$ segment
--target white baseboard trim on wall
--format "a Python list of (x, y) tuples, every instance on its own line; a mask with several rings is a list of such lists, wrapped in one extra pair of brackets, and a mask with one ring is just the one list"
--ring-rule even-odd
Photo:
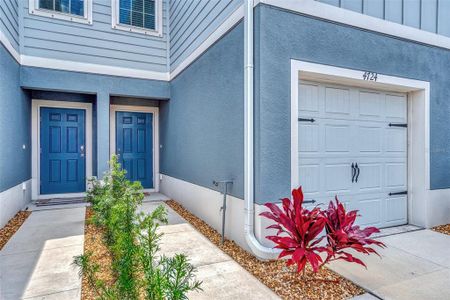
[(11, 188), (0, 193), (0, 228), (2, 228), (15, 214), (26, 206), (31, 200), (31, 179), (30, 179)]
[[(192, 213), (203, 220), (220, 233), (221, 231), (222, 213), (220, 209), (222, 206), (223, 196), (220, 192), (172, 177), (166, 175), (162, 175), (162, 179), (160, 185), (161, 192), (170, 198), (176, 201)], [(243, 199), (238, 198), (228, 195), (227, 200), (225, 235), (228, 239), (234, 240), (240, 246), (249, 252), (250, 250), (245, 240), (244, 225), (244, 219), (245, 215)], [(266, 210), (263, 205), (255, 205), (255, 224), (256, 236), (259, 238), (268, 234), (264, 228), (269, 225), (264, 218), (257, 216), (261, 211)], [(261, 239), (263, 244), (270, 245), (265, 238)]]

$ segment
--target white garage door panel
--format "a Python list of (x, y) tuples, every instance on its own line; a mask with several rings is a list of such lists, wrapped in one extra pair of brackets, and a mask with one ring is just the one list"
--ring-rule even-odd
[[(301, 82), (299, 90), (299, 118), (315, 120), (311, 122), (305, 120), (298, 123), (298, 162), (299, 180), (298, 185), (302, 185), (306, 199), (313, 199), (320, 203), (326, 204), (336, 195), (350, 209), (358, 209), (362, 216), (358, 222), (362, 225), (370, 225), (384, 227), (405, 224), (407, 220), (407, 199), (406, 195), (388, 196), (390, 192), (395, 193), (407, 190), (407, 129), (403, 127), (388, 126), (390, 123), (403, 124), (407, 122), (407, 95), (396, 93), (389, 93), (335, 85), (305, 82)], [(358, 164), (359, 170), (358, 181), (353, 175), (351, 164)]]

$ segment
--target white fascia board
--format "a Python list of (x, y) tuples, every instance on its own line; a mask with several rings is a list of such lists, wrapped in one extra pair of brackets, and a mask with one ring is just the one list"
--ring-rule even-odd
[(20, 56), (19, 52), (15, 49), (9, 40), (4, 33), (0, 30), (0, 41), (6, 49), (13, 57), (19, 64), (20, 62)]
[(21, 55), (21, 64), (25, 66), (46, 68), (69, 71), (89, 73), (125, 77), (138, 78), (142, 79), (168, 81), (169, 79), (169, 72), (158, 72), (112, 66), (96, 64), (78, 62), (54, 59), (32, 56)]
[(450, 49), (450, 38), (445, 36), (433, 33), (374, 17), (355, 12), (316, 1), (308, 0), (258, 0), (259, 3), (270, 5), (299, 13), (348, 25), (367, 30), (401, 38), (446, 49)]

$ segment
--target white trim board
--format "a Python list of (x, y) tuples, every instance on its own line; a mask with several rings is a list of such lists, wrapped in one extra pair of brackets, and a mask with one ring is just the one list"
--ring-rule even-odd
[(291, 189), (299, 179), (298, 168), (298, 92), (299, 80), (305, 80), (332, 83), (373, 89), (395, 91), (408, 93), (408, 220), (410, 224), (426, 227), (430, 227), (433, 222), (439, 222), (427, 212), (435, 209), (430, 200), (436, 198), (436, 192), (430, 190), (430, 156), (429, 147), (430, 139), (429, 135), (430, 89), (429, 82), (415, 80), (379, 74), (376, 82), (363, 80), (364, 71), (355, 70), (330, 66), (295, 60), (291, 60)]
[(153, 181), (154, 189), (144, 189), (145, 192), (159, 192), (160, 173), (159, 172), (159, 116), (159, 108), (157, 107), (138, 106), (122, 105), (110, 105), (110, 153), (111, 155), (115, 154), (116, 144), (116, 120), (115, 116), (118, 111), (132, 112), (153, 113)]
[(70, 61), (47, 58), (22, 55), (21, 60), (22, 65), (27, 66), (34, 67), (47, 68), (59, 70), (79, 72), (116, 76), (155, 80), (169, 81), (169, 72), (159, 72), (135, 69), (88, 63)]
[[(155, 80), (169, 81), (173, 79), (178, 75), (234, 26), (243, 18), (244, 12), (243, 4), (241, 5), (203, 42), (185, 59), (171, 72), (159, 72), (118, 67), (105, 65), (68, 61), (24, 55), (20, 55), (14, 48), (4, 34), (0, 30), (0, 41), (19, 63), (20, 61), (22, 65), (29, 66), (98, 74)], [(445, 36), (433, 33), (366, 15), (354, 12), (349, 10), (318, 2), (309, 0), (255, 0), (254, 7), (261, 3), (270, 5), (312, 16), (376, 32), (442, 48), (450, 49), (450, 38)]]
[(145, 35), (161, 37), (163, 36), (163, 4), (162, 0), (155, 0), (155, 29), (150, 29), (128, 25), (122, 24), (119, 21), (119, 0), (111, 0), (111, 7), (112, 15), (111, 13), (112, 25), (113, 29), (121, 30), (129, 32), (144, 34)]
[(277, 7), (307, 15), (368, 30), (417, 42), (443, 48), (450, 49), (450, 38), (445, 36), (408, 26), (392, 22), (360, 13), (316, 1), (308, 0), (256, 0), (255, 3), (261, 3)]
[(21, 59), (21, 57), (18, 51), (17, 51), (9, 40), (4, 33), (0, 30), (0, 41), (6, 49), (20, 65)]
[(45, 107), (83, 109), (86, 111), (86, 135), (85, 139), (86, 147), (86, 190), (88, 187), (87, 179), (92, 177), (93, 171), (92, 161), (93, 156), (92, 113), (92, 104), (90, 103), (71, 102), (63, 101), (40, 100), (32, 99), (32, 131), (31, 135), (32, 143), (31, 155), (32, 165), (32, 200), (55, 198), (53, 197), (66, 198), (84, 196), (86, 193), (73, 193), (40, 195), (39, 191), (40, 181), (40, 156), (39, 152), (40, 146), (40, 108)]
[(29, 0), (29, 15), (35, 15), (67, 21), (72, 22), (88, 24), (92, 24), (92, 16), (93, 10), (92, 8), (93, 4), (93, 0), (86, 0), (84, 3), (84, 15), (82, 16), (56, 11), (51, 10), (43, 9), (39, 7), (39, 0)]

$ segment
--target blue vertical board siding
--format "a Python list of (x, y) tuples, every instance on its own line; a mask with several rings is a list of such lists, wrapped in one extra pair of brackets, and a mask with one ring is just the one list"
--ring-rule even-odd
[(409, 1), (404, 1), (403, 10), (403, 24), (409, 26), (417, 28), (421, 28), (421, 0), (407, 0)]
[(31, 15), (28, 9), (28, 1), (20, 1), (23, 12), (23, 45), (21, 45), (22, 54), (26, 55), (88, 63), (160, 72), (167, 72), (168, 62), (168, 53), (167, 49), (168, 33), (167, 14), (169, 5), (168, 0), (163, 0), (163, 36), (161, 37), (129, 32), (112, 28), (111, 6), (112, 0), (93, 0), (93, 25), (83, 24), (41, 16)]
[(382, 19), (417, 28), (427, 31), (444, 35), (450, 37), (450, 1), (446, 0), (315, 0), (317, 1), (332, 5)]
[(368, 15), (379, 18), (384, 18), (384, 0), (364, 0), (363, 3), (363, 12)]
[(290, 163), (291, 147), (290, 109), (291, 105), (290, 60), (294, 59), (358, 70), (369, 70), (383, 74), (426, 81), (430, 82), (430, 185), (432, 189), (450, 188), (450, 178), (448, 172), (450, 165), (450, 132), (448, 119), (450, 115), (450, 51), (436, 47), (429, 46), (351, 27), (304, 16), (269, 6), (259, 4), (255, 10), (256, 31), (255, 36), (255, 99), (255, 196), (257, 202), (273, 201), (289, 195), (291, 167)]
[(215, 30), (239, 7), (244, 3), (240, 0), (198, 0), (194, 1), (176, 0), (172, 0), (170, 6), (170, 58), (171, 70), (175, 69), (181, 62), (185, 59)]
[(19, 13), (18, 0), (0, 0), (0, 32), (2, 32), (17, 51), (19, 50)]
[(31, 137), (30, 133), (31, 129), (31, 102), (28, 94), (21, 89), (19, 84), (20, 70), (20, 66), (4, 47), (0, 43), (0, 147), (0, 192), (4, 191), (25, 181), (31, 179)]
[(171, 83), (171, 97), (169, 101), (160, 101), (160, 173), (209, 188), (216, 188), (212, 185), (213, 180), (233, 179), (234, 183), (231, 189), (231, 194), (236, 197), (243, 198), (243, 174), (244, 170), (243, 151), (244, 131), (243, 120), (244, 104), (243, 100), (244, 92), (243, 24), (241, 22), (174, 79)]

